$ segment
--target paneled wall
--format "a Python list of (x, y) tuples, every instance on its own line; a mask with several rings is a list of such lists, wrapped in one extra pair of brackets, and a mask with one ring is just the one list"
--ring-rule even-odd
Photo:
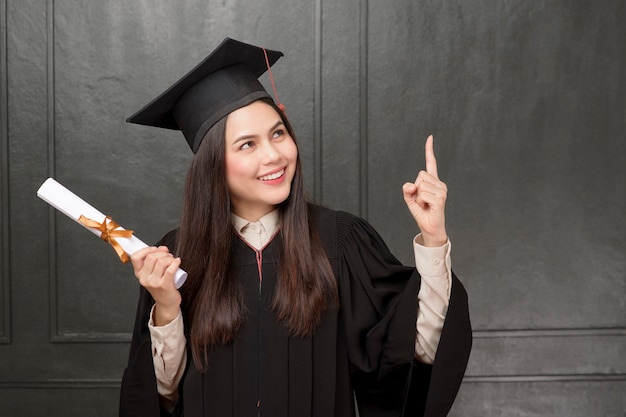
[(411, 264), (410, 238), (417, 232), (403, 204), (400, 187), (423, 167), (423, 144), (427, 134), (434, 134), (440, 175), (450, 188), (446, 219), (453, 246), (453, 266), (469, 291), (475, 342), (466, 376), (451, 416), (626, 416), (626, 375), (626, 73), (626, 3), (619, 1), (432, 1), (412, 0), (276, 1), (134, 1), (0, 0), (0, 401), (0, 416), (116, 416), (119, 383), (126, 361), (138, 289), (129, 266), (120, 264), (111, 248), (35, 197), (36, 188), (50, 175), (150, 243), (177, 225), (181, 190), (191, 154), (180, 134), (127, 124), (123, 121), (203, 58), (226, 36), (284, 51), (285, 55), (273, 68), (279, 94), (298, 135), (308, 189), (317, 202), (367, 217), (401, 260)]

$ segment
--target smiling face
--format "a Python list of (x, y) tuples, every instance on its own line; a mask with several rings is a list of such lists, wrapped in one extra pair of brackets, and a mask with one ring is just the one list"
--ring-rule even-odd
[(298, 151), (296, 145), (278, 113), (268, 103), (256, 101), (229, 114), (226, 122), (225, 141), (225, 164), (226, 180), (230, 195), (231, 207), (234, 213), (250, 221), (255, 221), (272, 210), (279, 204), (286, 200), (290, 194), (292, 180), (295, 174)]

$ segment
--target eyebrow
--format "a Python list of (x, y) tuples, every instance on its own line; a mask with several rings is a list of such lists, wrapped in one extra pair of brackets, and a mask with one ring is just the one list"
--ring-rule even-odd
[[(232, 142), (233, 145), (239, 142), (246, 140), (252, 139), (258, 136), (259, 135), (245, 135), (239, 137)], [(282, 120), (278, 120), (268, 131), (272, 131), (274, 130), (278, 127), (284, 124)]]

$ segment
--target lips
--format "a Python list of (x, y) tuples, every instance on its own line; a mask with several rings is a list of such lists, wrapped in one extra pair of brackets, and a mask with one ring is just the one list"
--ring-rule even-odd
[(259, 180), (264, 181), (272, 181), (277, 179), (281, 177), (285, 174), (285, 169), (283, 168), (273, 173), (259, 177), (258, 178)]

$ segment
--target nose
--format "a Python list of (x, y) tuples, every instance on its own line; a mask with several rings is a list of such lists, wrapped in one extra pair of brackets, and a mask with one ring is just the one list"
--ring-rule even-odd
[(264, 143), (262, 154), (262, 161), (266, 164), (270, 164), (280, 160), (282, 155), (276, 145), (269, 141)]

